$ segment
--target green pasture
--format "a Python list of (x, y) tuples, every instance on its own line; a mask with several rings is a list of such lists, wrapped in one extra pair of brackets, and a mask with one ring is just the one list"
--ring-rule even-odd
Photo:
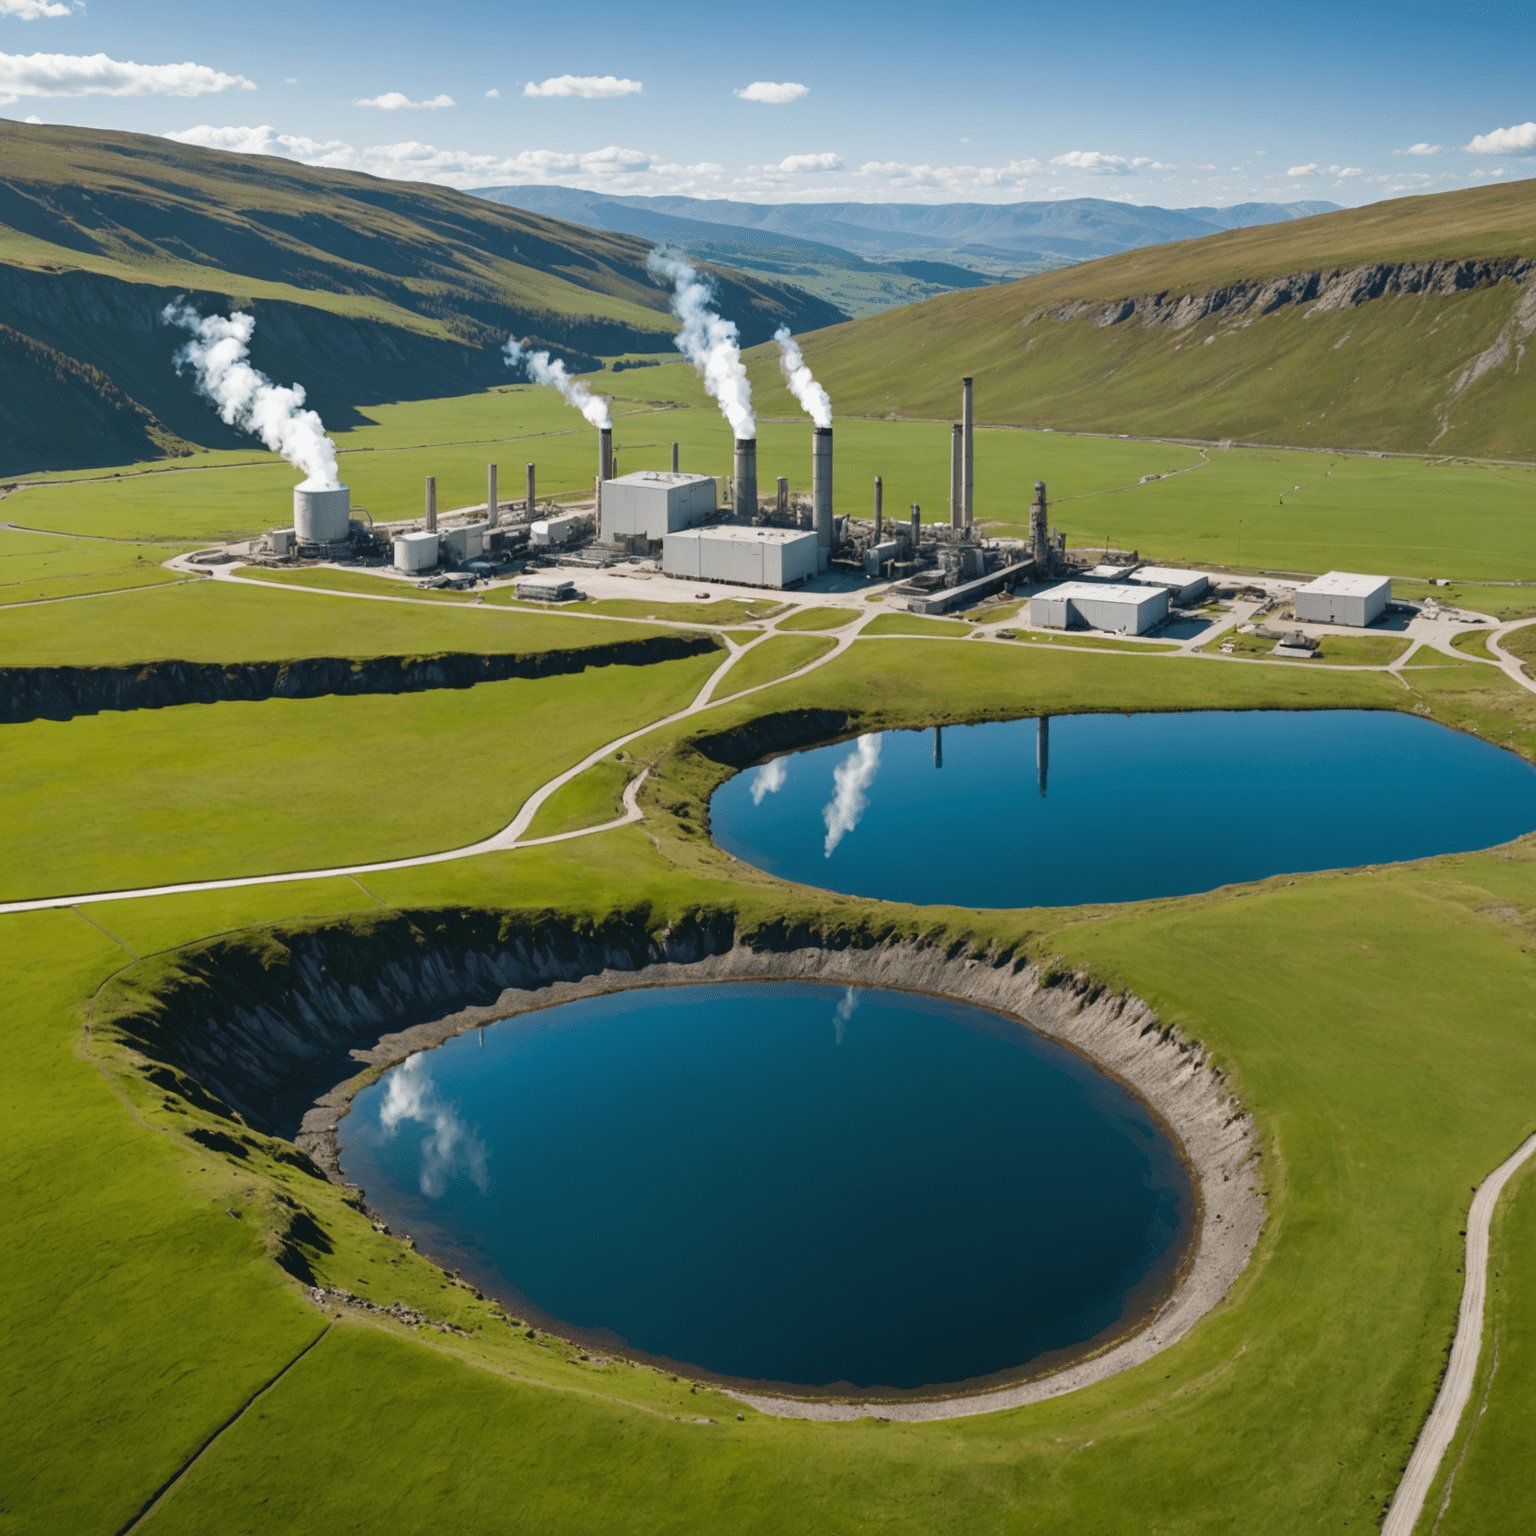
[(1140, 640), (1117, 640), (1098, 635), (1068, 631), (1056, 633), (1018, 630), (1017, 639), (1024, 642), (1068, 645), (1074, 647), (1155, 654), (1179, 648), (1178, 643)]
[(0, 607), (188, 581), (189, 577), (163, 569), (161, 562), (177, 550), (28, 533), (0, 527)]
[(647, 601), (643, 599), (608, 599), (582, 604), (580, 612), (628, 618), (655, 619), (662, 622), (681, 621), (691, 623), (723, 626), (771, 616), (782, 608), (782, 603), (773, 599), (746, 599), (724, 598), (712, 593), (709, 598), (699, 603), (671, 601)]
[[(1322, 638), (1319, 650), (1310, 657), (1288, 657), (1275, 655), (1276, 640), (1253, 633), (1242, 634), (1230, 629), (1201, 648), (1208, 654), (1219, 654), (1222, 646), (1231, 644), (1237, 656), (1266, 658), (1278, 662), (1295, 662), (1301, 665), (1317, 666), (1322, 665), (1374, 667), (1384, 666), (1394, 661), (1408, 649), (1412, 641), (1402, 636), (1389, 634), (1337, 636), (1330, 634)], [(1452, 665), (1450, 659), (1442, 655), (1441, 659)]]
[(555, 836), (582, 828), (602, 825), (619, 817), (623, 813), (622, 794), (638, 767), (628, 753), (621, 751), (589, 768), (556, 791), (541, 805), (525, 836), (531, 839)]
[(773, 635), (753, 646), (728, 674), (718, 690), (721, 697), (745, 691), (788, 675), (831, 651), (836, 643), (834, 639), (811, 634)]
[(822, 607), (796, 610), (786, 615), (777, 622), (775, 629), (782, 632), (805, 630), (823, 631), (841, 628), (852, 622), (857, 615), (854, 611), (846, 608)]
[(864, 636), (912, 635), (955, 638), (969, 636), (973, 631), (969, 625), (956, 621), (904, 614), (882, 614), (868, 622), (860, 633)]
[(1487, 642), (1487, 632), (1480, 630), (1469, 630), (1455, 636), (1451, 643), (1455, 649), (1469, 655), (1487, 660), (1494, 660)]

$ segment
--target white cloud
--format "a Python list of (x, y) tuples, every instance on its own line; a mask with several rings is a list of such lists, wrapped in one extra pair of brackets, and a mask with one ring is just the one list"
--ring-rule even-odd
[(1093, 174), (1107, 174), (1120, 175), (1131, 174), (1133, 170), (1132, 163), (1122, 156), (1104, 154), (1099, 152), (1078, 150), (1065, 153), (1052, 158), (1051, 165), (1081, 170)]
[(500, 94), (499, 89), (493, 88), (488, 90), (484, 93), (486, 99), (500, 99)]
[(1476, 136), (1461, 149), (1466, 153), (1495, 155), (1520, 154), (1536, 149), (1536, 122), (1527, 122), (1523, 124), (1494, 130), (1488, 133)]
[(38, 115), (29, 115), (22, 121), (29, 125), (41, 125), (43, 120)]
[(766, 104), (785, 104), (799, 99), (809, 94), (809, 88), (801, 83), (756, 81), (733, 93), (741, 99)]
[(401, 92), (387, 92), (373, 98), (356, 99), (352, 104), (356, 106), (391, 111), (405, 109), (436, 110), (457, 105), (454, 99), (445, 94), (421, 101), (412, 101)]
[(1442, 152), (1442, 146), (1437, 144), (1433, 145), (1426, 142), (1419, 142), (1404, 150), (1393, 150), (1393, 154), (1399, 156), (1413, 156), (1417, 157), (1438, 155)]
[(1343, 179), (1347, 179), (1360, 176), (1364, 174), (1363, 168), (1333, 165), (1328, 168), (1328, 173)]
[(1039, 161), (1013, 161), (1004, 167), (946, 166), (911, 165), (899, 162), (867, 162), (858, 169), (858, 176), (886, 178), (895, 186), (909, 188), (930, 188), (948, 192), (973, 192), (990, 188), (1015, 186), (1043, 170)]
[(1213, 162), (1212, 164), (1195, 164), (1192, 169), (1203, 171), (1215, 171), (1217, 168)]
[(801, 173), (834, 171), (843, 168), (844, 162), (841, 157), (833, 153), (828, 152), (817, 154), (801, 154), (787, 157), (776, 166), (779, 171), (792, 174)]
[(1289, 168), (1286, 174), (1290, 177), (1304, 177), (1316, 174), (1320, 168), (1316, 162)]
[(654, 157), (641, 151), (612, 146), (589, 152), (524, 151), (510, 157), (443, 149), (414, 141), (357, 148), (341, 140), (318, 141), (301, 136), (278, 133), (270, 124), (257, 127), (200, 126), (163, 135), (177, 142), (242, 153), (280, 156), (320, 168), (354, 170), (385, 178), (418, 181), (464, 189), (500, 184), (543, 183), (558, 175), (566, 185), (613, 188), (632, 182), (638, 173), (650, 170)]
[(524, 97), (581, 97), (587, 99), (610, 99), (643, 92), (643, 82), (612, 76), (576, 76), (568, 74), (547, 79), (540, 83), (528, 82), (523, 91)]
[(297, 77), (286, 77), (284, 83), (291, 85), (297, 85), (299, 82)]
[(43, 18), (56, 18), (70, 15), (71, 5), (58, 3), (54, 0), (0, 0), (0, 16), (11, 16), (27, 21)]
[(130, 61), (116, 61), (101, 52), (93, 55), (35, 54), (27, 56), (0, 53), (0, 105), (8, 105), (25, 96), (51, 97), (168, 95), (190, 97), (234, 88), (255, 89), (254, 83), (242, 76), (226, 74), (198, 63), (143, 65)]

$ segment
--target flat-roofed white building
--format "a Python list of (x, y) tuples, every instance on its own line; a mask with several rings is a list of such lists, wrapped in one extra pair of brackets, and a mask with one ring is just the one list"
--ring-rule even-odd
[(1169, 595), (1167, 587), (1067, 582), (1030, 597), (1030, 624), (1037, 627), (1064, 629), (1076, 624), (1095, 629), (1134, 634), (1144, 634), (1169, 615)]
[(433, 530), (414, 530), (395, 534), (393, 541), (393, 555), (395, 567), (402, 572), (417, 573), (433, 569), (437, 565), (439, 557), (439, 533)]
[(1331, 572), (1295, 589), (1295, 616), (1298, 621), (1366, 627), (1382, 615), (1391, 597), (1391, 578), (1342, 572)]
[(1169, 590), (1171, 598), (1177, 602), (1188, 603), (1206, 595), (1210, 587), (1209, 577), (1205, 573), (1188, 570), (1148, 565), (1139, 568), (1128, 578), (1133, 584), (1161, 586)]
[(657, 542), (670, 533), (685, 529), (717, 511), (717, 483), (712, 476), (678, 472), (639, 471), (600, 483), (600, 541), (613, 544), (619, 538), (641, 536)]
[(726, 526), (668, 533), (663, 540), (663, 573), (751, 586), (781, 588), (817, 574), (817, 538), (814, 532), (744, 526)]

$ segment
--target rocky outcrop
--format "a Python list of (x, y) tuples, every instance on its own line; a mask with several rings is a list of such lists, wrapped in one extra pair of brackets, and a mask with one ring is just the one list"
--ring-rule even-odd
[(1080, 300), (1031, 312), (1021, 323), (1024, 327), (1045, 316), (1067, 322), (1084, 319), (1101, 328), (1139, 319), (1142, 324), (1182, 329), (1213, 315), (1223, 319), (1266, 315), (1289, 306), (1305, 305), (1308, 314), (1351, 308), (1382, 297), (1400, 294), (1455, 294), (1508, 281), (1525, 284), (1536, 265), (1529, 257), (1381, 263), (1293, 273), (1265, 280), (1243, 280), (1201, 293), (1179, 294), (1167, 291), (1105, 301)]
[(218, 664), (173, 660), (117, 667), (0, 667), (0, 722), (11, 723), (41, 718), (60, 719), (107, 710), (158, 708), (193, 703), (313, 698), (330, 695), (391, 694), (470, 688), (478, 683), (579, 673), (588, 667), (616, 665), (639, 666), (704, 654), (722, 647), (710, 634), (668, 634), (548, 651), (483, 655), (452, 653), (421, 657), (391, 656), (364, 659), (310, 658), (281, 662)]
[[(1264, 1221), (1263, 1203), (1255, 1188), (1256, 1138), (1249, 1118), (1203, 1050), (1164, 1026), (1144, 1001), (1032, 962), (1016, 951), (930, 943), (915, 935), (829, 928), (792, 933), (741, 929), (730, 911), (696, 911), (660, 929), (643, 909), (591, 925), (540, 914), (464, 910), (389, 914), (224, 940), (125, 973), (102, 996), (97, 1023), (139, 1054), (156, 1083), (213, 1094), (252, 1125), (290, 1139), (340, 1182), (335, 1133), (361, 1071), (387, 1066), (477, 1025), (584, 996), (630, 988), (755, 979), (798, 979), (947, 995), (1002, 1013), (1091, 1057), (1140, 1092), (1177, 1136), (1197, 1177), (1202, 1212), (1196, 1248), (1184, 1281), (1146, 1327), (1094, 1357), (1048, 1376), (974, 1397), (882, 1406), (886, 1418), (934, 1418), (986, 1412), (1070, 1390), (1132, 1366), (1177, 1340), (1222, 1299), (1245, 1266)], [(752, 1397), (766, 1411), (822, 1418), (854, 1418), (870, 1411), (868, 1405)]]

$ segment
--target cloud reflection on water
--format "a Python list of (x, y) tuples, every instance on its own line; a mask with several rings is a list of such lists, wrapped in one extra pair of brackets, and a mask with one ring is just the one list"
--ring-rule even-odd
[(880, 733), (860, 736), (853, 752), (834, 768), (834, 792), (822, 813), (826, 828), (824, 855), (828, 859), (847, 833), (855, 829), (868, 805), (868, 791), (878, 773), (882, 738)]
[(754, 805), (760, 805), (766, 795), (777, 792), (784, 785), (787, 775), (787, 757), (779, 757), (760, 767), (753, 779), (751, 787), (751, 796)]
[(846, 1024), (858, 1007), (859, 998), (854, 986), (849, 986), (834, 1012), (835, 1044), (839, 1047), (843, 1042)]
[(442, 1102), (424, 1064), (425, 1053), (417, 1053), (387, 1077), (385, 1097), (379, 1111), (379, 1122), (388, 1139), (392, 1139), (405, 1121), (415, 1122), (430, 1128), (421, 1143), (422, 1161), (419, 1182), (422, 1194), (430, 1198), (442, 1197), (449, 1178), (460, 1164), (482, 1194), (488, 1190), (486, 1147), (479, 1137), (464, 1124), (455, 1106)]

